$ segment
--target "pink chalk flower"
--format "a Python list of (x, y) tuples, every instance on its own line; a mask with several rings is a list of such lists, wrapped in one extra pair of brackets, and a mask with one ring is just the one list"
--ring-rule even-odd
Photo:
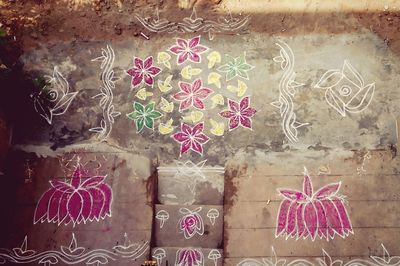
[(252, 122), (251, 118), (257, 113), (256, 109), (250, 107), (250, 96), (245, 96), (247, 97), (242, 98), (239, 103), (233, 100), (228, 99), (228, 104), (229, 110), (225, 110), (219, 113), (222, 117), (229, 119), (229, 131), (238, 128), (240, 124), (242, 127), (252, 129)]
[(203, 145), (209, 141), (209, 137), (203, 133), (204, 128), (204, 124), (205, 123), (201, 122), (192, 127), (185, 123), (181, 123), (181, 132), (176, 133), (172, 136), (176, 142), (181, 143), (180, 154), (186, 153), (191, 150), (201, 155), (203, 154)]
[(197, 234), (200, 235), (200, 236), (204, 234), (204, 223), (200, 214), (199, 213), (202, 209), (202, 207), (199, 207), (194, 210), (193, 211), (186, 208), (183, 208), (179, 209), (180, 213), (184, 215), (178, 222), (179, 230), (184, 233), (184, 237), (187, 239), (193, 238), (192, 237)]
[(180, 101), (179, 111), (187, 109), (191, 106), (204, 111), (205, 107), (203, 100), (205, 99), (214, 92), (211, 88), (202, 87), (202, 83), (201, 79), (196, 79), (192, 84), (184, 82), (179, 82), (180, 91), (176, 93), (173, 97), (175, 100)]
[(74, 226), (82, 222), (92, 221), (106, 218), (107, 216), (111, 217), (112, 190), (108, 184), (104, 183), (106, 176), (96, 176), (85, 178), (82, 176), (87, 174), (87, 171), (83, 170), (81, 165), (77, 165), (69, 183), (58, 180), (50, 180), (51, 188), (46, 191), (40, 198), (35, 211), (34, 218), (34, 224), (41, 222), (58, 223), (59, 226), (63, 223), (66, 225), (72, 221)]
[(344, 200), (343, 196), (338, 195), (341, 183), (332, 183), (320, 188), (317, 192), (313, 193), (313, 187), (309, 176), (306, 169), (303, 184), (303, 192), (294, 190), (284, 189), (277, 190), (284, 198), (280, 206), (277, 221), (276, 237), (281, 236), (292, 237), (297, 239), (310, 237), (313, 241), (317, 237), (328, 240), (333, 239), (335, 234), (344, 238), (353, 232), (352, 226), (346, 209), (344, 205)]
[(134, 88), (139, 86), (144, 80), (144, 83), (151, 87), (153, 87), (154, 83), (154, 77), (158, 75), (161, 71), (161, 68), (154, 66), (153, 65), (153, 58), (154, 57), (150, 56), (143, 60), (138, 57), (134, 57), (133, 64), (134, 62), (134, 67), (128, 70), (127, 69), (127, 74), (133, 77), (131, 83), (133, 87)]
[(204, 46), (200, 45), (200, 36), (198, 36), (191, 39), (186, 40), (181, 38), (177, 38), (176, 45), (173, 46), (169, 48), (169, 51), (177, 55), (177, 64), (180, 65), (184, 63), (184, 62), (188, 60), (195, 63), (200, 63), (201, 59), (200, 54), (203, 53), (208, 50), (208, 48)]
[(204, 256), (200, 249), (194, 248), (182, 248), (177, 251), (175, 265), (178, 266), (203, 266), (204, 264)]

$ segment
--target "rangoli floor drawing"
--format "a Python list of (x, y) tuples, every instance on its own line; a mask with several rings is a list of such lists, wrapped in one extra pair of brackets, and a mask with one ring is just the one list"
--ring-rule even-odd
[(375, 1), (227, 0), (23, 0), (0, 1), (0, 80), (2, 93), (0, 101), (0, 265), (54, 265), (259, 266), (400, 266), (400, 132), (400, 2), (396, 0)]

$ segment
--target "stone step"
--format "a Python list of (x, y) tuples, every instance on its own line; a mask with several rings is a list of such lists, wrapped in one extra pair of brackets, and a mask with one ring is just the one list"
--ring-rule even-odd
[(158, 167), (158, 199), (161, 204), (172, 205), (193, 205), (191, 204), (219, 205), (223, 205), (224, 185), (224, 167), (208, 166), (205, 160), (194, 164), (191, 160), (184, 162), (177, 162), (174, 164)]
[(176, 205), (155, 205), (155, 227), (153, 231), (155, 236), (155, 240), (156, 246), (170, 246), (177, 247), (196, 246), (206, 248), (217, 248), (221, 246), (223, 239), (223, 206), (213, 205), (194, 205), (190, 206)]
[[(171, 265), (182, 266), (223, 266), (223, 250), (219, 249), (209, 249), (193, 247), (156, 247), (151, 249), (152, 259), (157, 262), (157, 266)], [(195, 259), (191, 263), (190, 261), (191, 257)]]
[[(153, 195), (151, 171), (151, 164), (148, 159), (127, 153), (109, 152), (87, 152), (80, 150), (76, 152), (44, 157), (20, 151), (11, 153), (9, 159), (10, 163), (4, 177), (1, 181), (1, 203), (11, 202), (14, 204), (2, 204), (2, 214), (8, 218), (3, 221), (0, 233), (0, 247), (9, 250), (20, 247), (26, 237), (28, 249), (36, 251), (41, 254), (47, 251), (62, 253), (63, 247), (77, 248), (76, 252), (83, 252), (96, 251), (91, 253), (107, 256), (110, 264), (121, 265), (139, 265), (149, 258), (153, 215), (152, 201)], [(76, 182), (80, 182), (79, 197), (72, 203), (71, 199), (74, 192), (70, 188)], [(65, 211), (70, 220), (67, 224), (60, 212), (63, 201), (68, 207)], [(103, 213), (99, 215), (94, 210), (104, 209), (105, 201), (110, 207)], [(59, 195), (55, 192), (59, 185), (68, 192)], [(107, 176), (103, 178), (92, 179), (91, 185), (83, 185), (95, 176)], [(87, 262), (93, 263), (97, 260), (88, 256)], [(77, 173), (79, 165), (81, 176), (72, 177)], [(94, 217), (88, 218), (87, 212)], [(71, 264), (77, 263), (71, 260)]]

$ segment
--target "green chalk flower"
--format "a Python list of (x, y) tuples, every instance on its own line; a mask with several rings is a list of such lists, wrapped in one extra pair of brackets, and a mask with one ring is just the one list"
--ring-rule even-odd
[(162, 114), (154, 109), (155, 104), (154, 102), (150, 102), (145, 106), (138, 102), (134, 102), (133, 107), (135, 111), (132, 112), (128, 114), (127, 115), (128, 118), (135, 121), (137, 132), (141, 132), (145, 126), (149, 129), (154, 130), (154, 119), (158, 119), (158, 118), (162, 117)]
[(244, 54), (240, 56), (235, 58), (231, 56), (227, 55), (225, 55), (226, 58), (228, 62), (217, 69), (220, 72), (225, 72), (226, 74), (226, 81), (228, 81), (232, 79), (237, 76), (247, 80), (249, 79), (249, 77), (247, 72), (255, 67), (251, 65), (247, 63), (246, 64), (245, 54), (244, 52)]

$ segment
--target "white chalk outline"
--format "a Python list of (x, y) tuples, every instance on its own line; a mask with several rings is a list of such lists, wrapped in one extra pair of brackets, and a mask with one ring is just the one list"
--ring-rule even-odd
[[(372, 101), (374, 95), (375, 89), (375, 82), (366, 85), (363, 78), (359, 72), (350, 64), (349, 60), (344, 60), (342, 69), (332, 69), (325, 72), (317, 83), (313, 88), (326, 89), (325, 94), (325, 98), (326, 102), (338, 112), (341, 116), (346, 117), (347, 112), (350, 113), (359, 113), (367, 109)], [(333, 89), (333, 87), (340, 83), (343, 78), (347, 79), (350, 85), (354, 86), (356, 88), (360, 90), (352, 96), (347, 102), (344, 102), (337, 94)], [(330, 86), (320, 86), (325, 82), (335, 75), (339, 75), (340, 77), (338, 81), (334, 84)], [(340, 89), (339, 94), (343, 96), (347, 96), (352, 93), (352, 89), (348, 86), (342, 86)], [(357, 99), (360, 93), (362, 96), (362, 98), (360, 102), (354, 106), (351, 105), (352, 101)], [(354, 77), (358, 84), (357, 84), (351, 79), (346, 76), (346, 71)], [(364, 95), (362, 95), (363, 91), (365, 91)]]
[(362, 163), (360, 167), (357, 167), (357, 174), (360, 175), (363, 173), (367, 172), (365, 168), (364, 168), (366, 164), (367, 161), (371, 159), (371, 155), (369, 150), (364, 154)]
[[(342, 235), (337, 232), (333, 227), (335, 234), (326, 236), (320, 235), (319, 233), (315, 234), (314, 239), (310, 233), (305, 236), (299, 236), (297, 232), (295, 235), (289, 234), (284, 230), (278, 234), (275, 233), (275, 239), (282, 236), (287, 240), (290, 238), (294, 238), (296, 242), (300, 239), (306, 240), (309, 236), (312, 243), (316, 240), (326, 238), (327, 241), (335, 239), (334, 238), (336, 234), (343, 239), (347, 238), (350, 234), (354, 234), (352, 223), (347, 208), (343, 208), (350, 224), (350, 230)], [(304, 165), (304, 170), (303, 175), (310, 177), (310, 185), (314, 191), (312, 195), (312, 199), (322, 188), (335, 183), (330, 183), (319, 188), (316, 191), (314, 186), (313, 186), (311, 177), (306, 167)], [(279, 220), (279, 216), (282, 205), (285, 200), (284, 198), (280, 204), (278, 211), (278, 215), (276, 217), (276, 224), (278, 229)], [(346, 202), (346, 196), (335, 193), (335, 197), (340, 199), (344, 202)], [(281, 196), (283, 194), (279, 191), (288, 190), (292, 191), (296, 189), (286, 188), (278, 188), (277, 190)], [(295, 224), (296, 228), (294, 231), (298, 232), (297, 214), (295, 220)], [(340, 180), (338, 183), (338, 187), (337, 191), (339, 191), (342, 183)], [(342, 224), (342, 220), (339, 216), (341, 222)], [(338, 212), (336, 205), (335, 208)], [(303, 212), (304, 215), (304, 209)], [(305, 191), (300, 191), (303, 192)]]
[(162, 229), (164, 224), (169, 218), (169, 213), (165, 210), (159, 210), (156, 215), (155, 218), (158, 220), (160, 220), (160, 229)]
[(209, 210), (206, 215), (207, 215), (207, 216), (210, 220), (211, 224), (214, 226), (216, 220), (220, 215), (219, 211), (217, 209), (213, 208), (209, 209)]
[[(50, 125), (52, 124), (53, 116), (63, 115), (68, 109), (73, 100), (79, 92), (69, 92), (69, 83), (59, 71), (57, 66), (54, 66), (53, 72), (52, 76), (45, 76), (47, 83), (38, 94), (32, 95), (30, 96), (33, 98), (35, 111), (47, 121)], [(47, 93), (47, 95), (52, 97), (49, 99), (44, 99), (42, 95), (43, 93)], [(54, 105), (53, 107), (47, 106), (47, 104), (52, 102)], [(51, 86), (53, 88), (49, 91), (46, 91), (46, 88)], [(46, 101), (50, 101), (48, 103), (46, 104)]]
[(152, 258), (156, 259), (157, 262), (157, 266), (162, 266), (162, 262), (165, 257), (166, 257), (166, 253), (165, 249), (161, 248), (157, 248), (153, 250), (152, 254)]
[[(102, 204), (100, 215), (97, 217), (90, 218), (91, 214), (86, 218), (80, 219), (76, 221), (71, 218), (69, 206), (69, 202), (74, 192), (70, 193), (66, 199), (68, 203), (67, 204), (67, 215), (60, 220), (59, 213), (61, 202), (58, 206), (57, 215), (50, 219), (49, 216), (50, 206), (53, 196), (59, 190), (51, 185), (41, 196), (37, 203), (34, 214), (33, 225), (46, 222), (51, 223), (56, 223), (58, 227), (63, 224), (66, 225), (70, 224), (72, 222), (74, 228), (78, 224), (82, 223), (85, 224), (89, 221), (90, 222), (98, 222), (112, 216), (112, 207), (114, 198), (112, 189), (110, 185), (104, 182), (108, 175), (101, 175), (100, 177), (105, 177), (101, 184), (108, 188), (110, 192), (109, 212), (102, 215), (104, 209), (107, 204), (105, 200), (106, 197), (103, 191), (96, 186), (89, 186), (88, 189), (95, 189), (102, 194), (104, 200)], [(47, 212), (40, 217), (36, 217), (37, 208), (41, 202), (42, 198), (51, 190), (55, 190), (47, 203)], [(81, 180), (85, 177), (79, 175), (80, 184), (77, 190), (85, 190), (81, 186), (86, 182)], [(94, 199), (90, 193), (90, 199), (91, 213), (93, 212), (93, 203)], [(78, 163), (75, 170), (76, 171), (79, 167), (84, 170), (83, 166), (79, 162), (80, 158), (78, 155)], [(75, 172), (74, 172), (69, 179), (70, 183), (64, 182), (68, 186), (72, 186), (72, 179)], [(84, 207), (82, 207), (79, 214), (77, 217), (81, 216)], [(64, 195), (68, 192), (63, 192), (61, 199), (64, 199)], [(65, 223), (65, 219), (69, 216), (69, 221)], [(85, 200), (80, 195), (81, 203)], [(54, 179), (49, 181), (50, 185), (52, 180), (58, 180)]]
[(295, 266), (299, 265), (306, 266), (366, 266), (380, 266), (384, 265), (391, 266), (395, 266), (399, 265), (400, 256), (391, 256), (385, 246), (381, 244), (383, 251), (383, 256), (369, 256), (370, 259), (353, 259), (349, 261), (345, 262), (339, 259), (333, 260), (331, 256), (323, 249), (322, 250), (323, 256), (318, 258), (312, 259), (299, 259), (289, 262), (283, 258), (279, 259), (275, 251), (274, 247), (271, 247), (272, 251), (271, 258), (253, 259), (249, 258), (243, 260), (236, 265), (239, 266)]
[[(237, 59), (240, 59), (241, 55), (236, 57), (234, 57), (228, 54), (225, 54), (225, 57), (229, 63), (224, 64), (218, 67), (217, 70), (218, 72), (225, 73), (225, 78), (226, 82), (227, 82), (237, 77), (237, 80), (240, 81), (239, 78), (243, 78), (242, 79), (247, 81), (250, 80), (248, 73), (248, 71), (252, 70), (256, 67), (254, 66), (249, 64), (246, 60), (246, 52), (243, 52), (243, 57), (244, 61), (241, 65), (245, 64), (248, 65), (249, 69), (244, 71), (246, 75), (246, 77), (243, 77), (239, 75), (238, 76), (237, 65), (232, 66), (231, 64), (228, 64), (233, 61), (235, 64)], [(235, 74), (235, 75), (229, 78), (228, 77), (228, 73), (232, 71), (233, 68), (236, 73)], [(224, 70), (224, 68), (229, 68), (229, 70)]]
[(279, 83), (279, 96), (278, 101), (272, 102), (271, 105), (279, 109), (280, 109), (280, 114), (282, 118), (282, 125), (283, 131), (285, 135), (291, 143), (298, 142), (298, 133), (297, 129), (301, 127), (310, 124), (308, 123), (301, 123), (296, 120), (296, 115), (294, 112), (294, 104), (293, 100), (298, 88), (305, 85), (295, 81), (294, 62), (295, 62), (293, 50), (283, 41), (279, 40), (276, 44), (280, 49), (280, 56), (274, 57), (273, 60), (281, 64), (281, 68), (284, 72), (282, 77)]
[[(178, 220), (178, 224), (177, 225), (179, 230), (181, 230), (180, 232), (181, 234), (183, 230), (185, 240), (186, 239), (190, 239), (197, 234), (201, 236), (204, 234), (204, 223), (201, 215), (200, 214), (201, 209), (202, 211), (202, 207), (197, 207), (197, 208), (193, 210), (189, 210), (188, 208), (181, 208), (180, 207), (179, 212), (184, 215)], [(185, 230), (180, 227), (181, 223), (184, 219), (193, 215), (197, 216), (199, 220), (199, 224), (196, 224), (193, 233), (189, 233)]]
[(199, 248), (181, 248), (177, 250), (176, 255), (175, 262), (175, 266), (188, 266), (190, 266), (183, 261), (183, 264), (179, 263), (178, 265), (179, 257), (179, 253), (183, 251), (195, 251), (199, 252), (200, 256), (200, 262), (199, 264), (195, 264), (189, 265), (191, 266), (204, 266), (204, 255), (201, 249)]
[[(188, 68), (189, 73), (190, 72), (194, 69), (197, 69), (194, 67), (193, 69), (190, 64), (201, 64), (202, 62), (202, 58), (201, 54), (206, 53), (210, 50), (210, 48), (204, 45), (200, 44), (201, 40), (201, 35), (198, 35), (188, 39), (184, 38), (176, 38), (176, 41), (174, 45), (170, 46), (166, 51), (173, 54), (177, 56), (176, 61), (177, 66), (180, 66), (184, 64), (185, 64), (187, 60), (189, 64), (184, 67), (183, 67), (180, 73), (181, 77), (187, 80), (191, 80), (192, 76), (197, 76), (190, 73), (190, 77), (189, 79), (183, 77), (182, 73), (183, 69)], [(179, 63), (179, 54), (181, 53), (175, 53), (171, 51), (172, 48), (177, 46), (181, 48), (182, 48), (178, 43), (178, 39), (182, 40), (186, 42), (190, 49), (189, 44), (193, 39), (198, 37), (199, 39), (199, 43), (195, 46), (197, 47), (199, 46), (204, 48), (207, 49), (196, 54), (200, 57), (199, 62), (192, 61), (192, 59), (190, 59), (190, 55), (184, 62)], [(202, 71), (202, 69), (200, 69), (200, 73), (198, 74), (199, 76)], [(184, 50), (181, 52), (185, 52), (187, 53), (188, 52)]]
[(183, 18), (182, 22), (172, 22), (164, 18), (160, 20), (158, 7), (152, 17), (142, 17), (137, 14), (135, 14), (136, 19), (148, 30), (151, 32), (160, 33), (168, 33), (183, 32), (190, 33), (199, 32), (208, 33), (209, 40), (214, 40), (214, 33), (239, 34), (244, 33), (251, 17), (247, 15), (242, 18), (234, 18), (230, 11), (227, 17), (220, 16), (216, 21), (214, 20), (208, 20), (197, 16), (196, 8), (193, 8), (191, 15), (188, 17)]
[(125, 240), (124, 245), (117, 245), (109, 249), (87, 249), (83, 247), (79, 247), (74, 233), (72, 233), (72, 238), (69, 246), (60, 246), (60, 250), (51, 250), (40, 252), (33, 250), (27, 249), (28, 238), (26, 235), (23, 241), (21, 247), (11, 249), (0, 249), (0, 264), (4, 264), (8, 262), (19, 264), (25, 264), (35, 262), (46, 265), (57, 264), (60, 262), (70, 265), (82, 263), (91, 264), (107, 264), (111, 261), (117, 261), (121, 259), (129, 259), (134, 261), (143, 255), (149, 248), (149, 243), (147, 240), (142, 244), (131, 244), (129, 240), (127, 240), (127, 233), (124, 234)]
[(213, 260), (214, 264), (214, 266), (217, 266), (218, 264), (218, 260), (223, 257), (222, 256), (219, 250), (215, 249), (212, 249), (209, 253), (207, 258), (211, 260)]
[(101, 119), (100, 126), (89, 129), (90, 132), (94, 132), (98, 133), (97, 138), (101, 141), (106, 141), (112, 130), (112, 127), (115, 121), (115, 118), (122, 114), (121, 113), (114, 111), (113, 98), (113, 89), (115, 89), (115, 81), (117, 80), (114, 76), (114, 72), (113, 67), (115, 59), (115, 54), (113, 48), (109, 45), (104, 49), (102, 49), (102, 56), (96, 58), (91, 61), (101, 61), (101, 65), (100, 67), (102, 70), (101, 76), (102, 86), (100, 86), (100, 93), (92, 97), (93, 98), (101, 97), (99, 104), (102, 110), (103, 118)]
[(157, 169), (159, 173), (170, 173), (174, 174), (174, 177), (177, 181), (186, 183), (188, 187), (193, 195), (195, 194), (195, 190), (197, 183), (203, 180), (206, 180), (206, 174), (211, 173), (225, 173), (224, 167), (205, 167), (206, 160), (200, 161), (198, 164), (194, 163), (190, 160), (183, 162), (177, 161), (175, 160), (176, 167), (171, 166), (165, 167), (158, 167)]

